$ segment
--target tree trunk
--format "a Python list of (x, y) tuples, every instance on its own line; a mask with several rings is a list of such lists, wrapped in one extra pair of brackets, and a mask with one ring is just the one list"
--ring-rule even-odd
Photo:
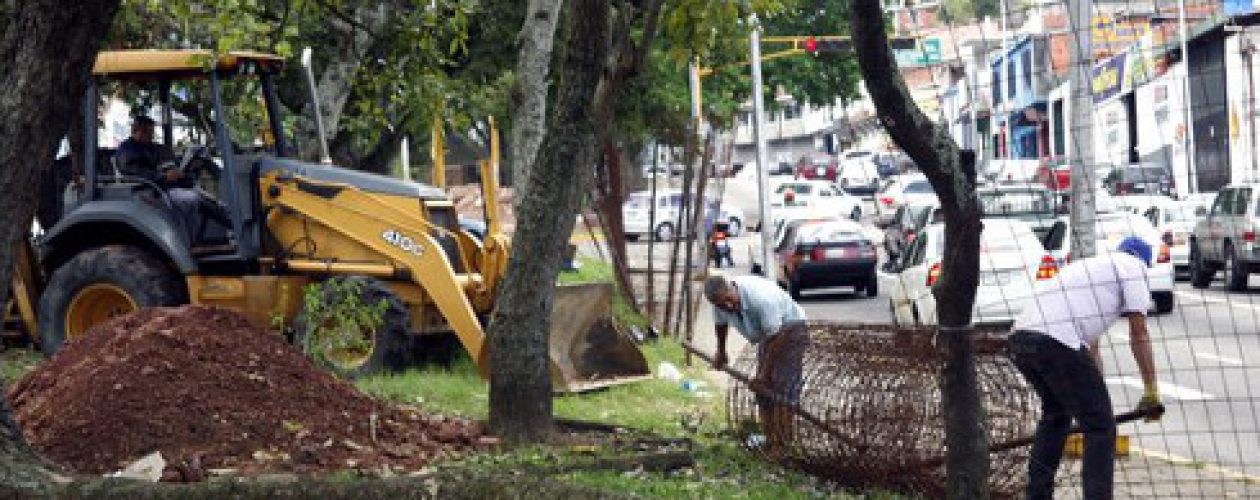
[(622, 209), (624, 199), (623, 168), (622, 157), (616, 146), (606, 141), (602, 146), (603, 166), (598, 181), (599, 187), (596, 191), (596, 208), (601, 214), (601, 228), (611, 256), (615, 278), (621, 291), (632, 310), (639, 312), (636, 292), (629, 277), (627, 250)]
[[(29, 229), (35, 209), (40, 175), (51, 167), (58, 142), (70, 126), (85, 89), (98, 47), (119, 5), (119, 0), (86, 0), (79, 2), (64, 2), (57, 0), (29, 0), (13, 7), (0, 35), (0, 114), (0, 175), (0, 231), (0, 304), (7, 303), (15, 255), (11, 250), (29, 235)], [(30, 451), (12, 417), (7, 400), (0, 400), (0, 476), (6, 483), (32, 488), (48, 484), (51, 477), (48, 468)]]
[(594, 129), (591, 113), (592, 101), (601, 78), (607, 48), (608, 0), (574, 0), (567, 17), (567, 46), (550, 123), (530, 174), (525, 181), (527, 195), (516, 205), (518, 226), (507, 271), (490, 324), (489, 351), (491, 371), (490, 392), (490, 429), (510, 443), (538, 442), (548, 438), (552, 429), (552, 384), (547, 364), (549, 321), (555, 282), (575, 221), (580, 195), (588, 191), (595, 152)]
[(528, 178), (543, 137), (546, 120), (547, 80), (551, 62), (554, 37), (563, 0), (529, 0), (523, 25), (518, 36), (520, 51), (515, 70), (515, 79), (508, 94), (513, 112), (513, 122), (510, 130), (509, 147), (513, 180), (519, 200), (524, 200), (523, 189), (528, 189)]
[(914, 103), (898, 70), (888, 43), (880, 0), (854, 0), (850, 21), (855, 50), (869, 93), (890, 136), (916, 163), (928, 178), (941, 202), (949, 238), (946, 242), (941, 279), (933, 290), (938, 302), (939, 336), (946, 347), (946, 362), (942, 376), (943, 408), (946, 428), (948, 492), (951, 499), (988, 498), (988, 449), (984, 409), (976, 382), (973, 347), (970, 338), (971, 315), (978, 283), (979, 247), (981, 229), (979, 204), (975, 194), (974, 152), (961, 152), (945, 128), (937, 126)]

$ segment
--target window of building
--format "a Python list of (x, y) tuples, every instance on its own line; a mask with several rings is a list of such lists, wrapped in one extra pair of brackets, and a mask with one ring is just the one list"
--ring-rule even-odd
[(783, 116), (784, 120), (793, 120), (801, 118), (803, 115), (802, 105), (793, 103), (783, 107)]
[(1003, 95), (1001, 81), (1000, 63), (992, 69), (992, 91), (994, 104), (998, 104), (1003, 101), (1002, 97)]
[(1016, 92), (1016, 80), (1015, 76), (1016, 72), (1016, 61), (1012, 59), (1007, 62), (1006, 69), (1006, 75), (1008, 94), (1008, 98), (1014, 99)]
[(1054, 155), (1062, 156), (1066, 154), (1066, 135), (1065, 130), (1064, 103), (1063, 99), (1059, 99), (1052, 102), (1051, 113), (1052, 122), (1051, 124), (1054, 141), (1053, 152)]
[(1025, 50), (1021, 56), (1021, 65), (1023, 70), (1024, 82), (1025, 86), (1031, 94), (1033, 92), (1032, 77), (1033, 77), (1032, 56), (1032, 50)]

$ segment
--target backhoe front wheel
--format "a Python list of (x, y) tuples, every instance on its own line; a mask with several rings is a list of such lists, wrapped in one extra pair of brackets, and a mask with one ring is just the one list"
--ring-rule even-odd
[(303, 305), (293, 323), (294, 343), (317, 363), (343, 378), (351, 379), (387, 371), (396, 371), (407, 367), (410, 342), (409, 334), (409, 315), (401, 300), (382, 282), (373, 278), (354, 276), (331, 278), (308, 289)]
[(171, 306), (186, 302), (185, 286), (179, 274), (168, 268), (157, 258), (138, 248), (126, 246), (108, 246), (84, 251), (55, 270), (39, 301), (39, 331), (42, 351), (49, 357), (58, 351), (66, 340), (80, 337), (93, 326), (144, 307)]

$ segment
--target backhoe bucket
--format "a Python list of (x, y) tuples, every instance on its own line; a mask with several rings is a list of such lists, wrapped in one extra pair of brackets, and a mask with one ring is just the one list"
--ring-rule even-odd
[(646, 360), (634, 341), (614, 324), (609, 311), (613, 289), (612, 284), (557, 285), (551, 317), (549, 352), (554, 386), (557, 392), (579, 392), (646, 379), (651, 375)]

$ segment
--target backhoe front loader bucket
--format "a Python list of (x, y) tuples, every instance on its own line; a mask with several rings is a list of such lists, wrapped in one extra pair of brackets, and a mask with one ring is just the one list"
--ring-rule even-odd
[(650, 372), (646, 360), (634, 341), (616, 326), (611, 317), (610, 306), (613, 289), (612, 284), (557, 285), (551, 317), (549, 352), (552, 368), (553, 384), (557, 392), (580, 392), (650, 378)]

